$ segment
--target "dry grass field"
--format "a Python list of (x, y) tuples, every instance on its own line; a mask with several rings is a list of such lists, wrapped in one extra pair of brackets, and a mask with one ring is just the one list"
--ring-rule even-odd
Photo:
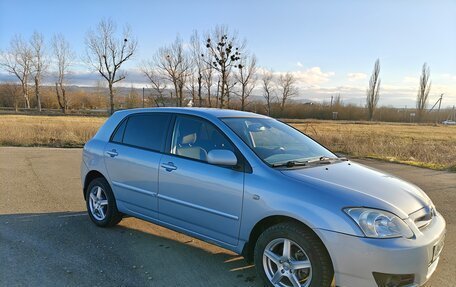
[[(369, 157), (431, 168), (435, 169), (456, 171), (456, 126), (426, 125), (387, 123), (381, 123), (330, 121), (289, 121), (296, 127), (334, 151), (357, 157)], [(35, 116), (13, 115), (0, 115), (0, 146), (38, 146), (61, 147), (81, 147), (97, 130), (107, 118), (93, 117), (63, 116)]]
[(0, 115), (0, 146), (37, 146), (60, 147), (82, 147), (86, 141), (90, 139), (96, 132), (101, 125), (105, 122), (106, 118), (98, 117), (62, 116), (36, 116), (14, 115)]
[(314, 121), (310, 122), (294, 122), (293, 125), (335, 152), (344, 153), (356, 157), (367, 157), (403, 163), (435, 169), (456, 171), (456, 126), (430, 125), (405, 124), (393, 123), (384, 123), (325, 121)]

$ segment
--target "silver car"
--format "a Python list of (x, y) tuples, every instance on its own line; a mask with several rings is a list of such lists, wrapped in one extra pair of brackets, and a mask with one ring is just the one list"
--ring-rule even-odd
[(209, 242), (243, 255), (248, 260), (254, 262), (258, 273), (268, 286), (313, 287), (339, 286), (356, 287), (395, 286), (420, 286), (428, 280), (436, 268), (444, 242), (445, 222), (429, 198), (420, 188), (395, 177), (339, 157), (293, 127), (271, 118), (251, 113), (229, 110), (185, 108), (151, 108), (119, 111), (113, 114), (84, 148), (81, 169), (84, 196), (91, 220), (98, 226), (104, 227), (116, 225), (124, 215), (130, 215)]

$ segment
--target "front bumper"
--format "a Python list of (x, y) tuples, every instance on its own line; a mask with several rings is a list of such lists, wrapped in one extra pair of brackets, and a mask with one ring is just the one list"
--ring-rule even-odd
[(333, 262), (336, 282), (336, 286), (347, 287), (379, 287), (374, 279), (373, 272), (389, 274), (414, 274), (414, 283), (407, 286), (421, 286), (427, 281), (435, 270), (438, 263), (439, 258), (434, 258), (434, 246), (445, 236), (445, 220), (438, 212), (431, 223), (422, 230), (415, 230), (416, 237), (412, 239), (399, 238), (387, 239), (377, 239), (358, 237), (319, 229), (315, 230), (320, 237), (327, 248)]

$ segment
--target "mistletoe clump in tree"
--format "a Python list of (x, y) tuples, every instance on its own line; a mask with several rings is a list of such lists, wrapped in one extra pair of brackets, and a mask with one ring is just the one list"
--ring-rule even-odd
[(209, 36), (206, 41), (206, 47), (209, 53), (208, 57), (204, 57), (204, 54), (202, 54), (204, 61), (213, 67), (219, 73), (220, 83), (220, 103), (219, 107), (224, 108), (225, 106), (225, 99), (230, 96), (228, 94), (229, 87), (228, 83), (232, 68), (242, 68), (242, 66), (239, 62), (243, 45), (239, 45), (236, 36), (228, 33), (228, 29), (225, 27), (217, 27), (212, 36)]

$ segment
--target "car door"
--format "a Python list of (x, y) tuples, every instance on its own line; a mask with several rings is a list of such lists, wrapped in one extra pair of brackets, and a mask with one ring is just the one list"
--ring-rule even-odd
[(119, 211), (148, 219), (158, 219), (158, 201), (157, 197), (158, 189), (158, 170), (160, 160), (166, 139), (167, 131), (171, 117), (169, 114), (161, 113), (144, 113), (142, 114), (134, 114), (125, 119), (118, 127), (105, 148), (105, 163), (115, 196)]
[[(228, 149), (235, 152), (235, 148), (222, 132), (211, 123), (200, 118), (181, 115), (176, 117), (168, 154), (165, 153), (161, 159), (159, 175), (159, 219), (163, 222), (216, 241), (237, 246), (240, 223), (243, 194), (244, 173), (242, 168), (220, 166), (207, 163), (206, 158), (208, 152), (213, 149)], [(238, 163), (240, 157), (238, 153)]]

